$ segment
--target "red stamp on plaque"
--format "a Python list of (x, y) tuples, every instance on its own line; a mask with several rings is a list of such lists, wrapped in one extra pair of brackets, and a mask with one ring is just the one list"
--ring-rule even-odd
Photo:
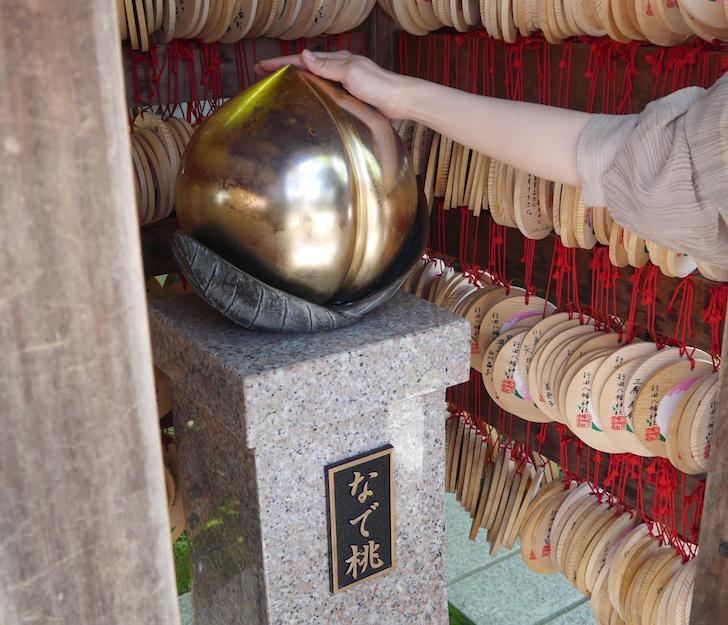
[(587, 413), (577, 414), (577, 420), (576, 418), (578, 428), (587, 428), (591, 427), (592, 421), (591, 414)]
[(647, 428), (646, 427), (644, 438), (647, 442), (655, 441), (659, 440), (660, 436), (660, 426), (652, 426)]
[(613, 415), (611, 418), (611, 429), (615, 431), (622, 431), (626, 430), (626, 426), (627, 422), (626, 416), (620, 415)]
[(509, 394), (513, 394), (515, 390), (516, 386), (515, 380), (505, 379), (501, 381), (500, 390), (501, 392)]
[(531, 550), (529, 558), (531, 560), (536, 560), (537, 558), (533, 550)]
[(551, 552), (551, 549), (549, 544), (543, 546), (542, 551), (541, 553), (542, 557), (546, 557), (550, 556)]
[(471, 354), (478, 354), (479, 352), (479, 345), (477, 341), (471, 343)]
[(705, 445), (703, 454), (705, 460), (709, 459), (710, 455), (711, 447), (711, 443), (709, 443)]

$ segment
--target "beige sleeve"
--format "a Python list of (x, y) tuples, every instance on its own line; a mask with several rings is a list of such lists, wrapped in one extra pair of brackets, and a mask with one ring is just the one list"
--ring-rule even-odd
[(594, 206), (605, 205), (616, 221), (641, 236), (673, 250), (683, 252), (728, 268), (728, 110), (728, 75), (707, 91), (696, 87), (684, 89), (652, 103), (640, 115), (618, 116), (597, 115), (587, 124), (579, 140), (578, 163), (585, 201)]

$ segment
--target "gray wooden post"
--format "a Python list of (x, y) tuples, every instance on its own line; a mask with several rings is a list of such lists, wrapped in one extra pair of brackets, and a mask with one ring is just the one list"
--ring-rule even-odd
[(178, 621), (147, 322), (115, 2), (111, 0), (76, 0), (62, 3), (48, 0), (0, 0), (0, 401), (0, 624), (9, 625), (36, 623), (74, 625), (170, 625)]

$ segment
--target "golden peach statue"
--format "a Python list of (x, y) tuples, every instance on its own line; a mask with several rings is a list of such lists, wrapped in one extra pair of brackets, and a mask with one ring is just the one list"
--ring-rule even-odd
[(178, 178), (176, 208), (181, 231), (175, 234), (173, 250), (185, 276), (207, 302), (243, 327), (282, 332), (308, 332), (347, 326), (392, 297), (421, 253), (426, 237), (429, 214), (403, 146), (387, 118), (333, 84), (289, 65), (227, 102), (198, 128), (187, 147)]

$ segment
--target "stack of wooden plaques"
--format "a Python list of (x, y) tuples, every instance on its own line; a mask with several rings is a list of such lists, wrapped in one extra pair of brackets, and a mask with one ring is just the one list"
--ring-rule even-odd
[(626, 344), (623, 335), (598, 325), (591, 318), (563, 312), (554, 313), (555, 307), (541, 298), (531, 295), (526, 302), (524, 289), (494, 285), (484, 274), (478, 277), (458, 273), (439, 260), (422, 259), (408, 277), (402, 288), (468, 319), (471, 325), (471, 366), (481, 373), (484, 386), (495, 403), (507, 412), (534, 423), (554, 422), (564, 424), (579, 438), (595, 450), (611, 453), (630, 453), (646, 457), (665, 457), (684, 473), (699, 474), (707, 471), (715, 414), (718, 376), (709, 354), (697, 349), (658, 348), (654, 343), (638, 341)]
[(135, 120), (131, 137), (131, 149), (139, 220), (142, 225), (159, 221), (169, 216), (174, 208), (177, 174), (185, 148), (194, 131), (191, 125), (183, 119), (171, 117), (164, 121), (150, 113), (139, 114)]
[(483, 27), (492, 37), (514, 43), (519, 35), (527, 37), (540, 30), (549, 43), (558, 44), (568, 38), (586, 35), (596, 37), (608, 36), (623, 43), (645, 40), (660, 46), (675, 46), (696, 35), (707, 41), (728, 40), (728, 5), (710, 0), (416, 0), (379, 0), (380, 6), (405, 30), (414, 35), (421, 35), (445, 27), (454, 28), (462, 32)]
[(419, 123), (405, 120), (395, 122), (395, 126), (410, 152), (414, 171), (424, 178), (424, 191), (431, 207), (436, 198), (442, 198), (444, 210), (466, 205), (475, 217), (483, 210), (490, 210), (493, 220), (500, 225), (518, 228), (526, 237), (539, 240), (554, 232), (559, 236), (564, 246), (590, 249), (598, 243), (609, 247), (610, 262), (617, 267), (631, 266), (637, 268), (651, 262), (667, 277), (684, 277), (697, 270), (710, 280), (728, 281), (728, 271), (707, 262), (677, 251), (667, 249), (632, 232), (613, 221), (607, 208), (585, 206), (580, 189), (557, 183), (520, 171), (443, 137)]
[(346, 32), (359, 26), (369, 15), (376, 0), (364, 0), (353, 2), (346, 0), (116, 0), (121, 40), (128, 40), (131, 48), (146, 51), (151, 43), (166, 43), (175, 38), (198, 39), (206, 43), (218, 42), (232, 43), (243, 38), (268, 37), (290, 40)]
[(668, 277), (684, 277), (699, 269), (708, 279), (719, 280), (728, 279), (728, 272), (680, 252), (670, 250), (643, 238), (614, 222), (607, 208), (586, 206), (579, 188), (553, 182), (516, 169), (442, 136), (421, 124), (408, 120), (393, 123), (411, 156), (413, 168), (416, 174), (423, 177), (425, 194), (431, 207), (436, 198), (442, 198), (444, 210), (465, 206), (476, 216), (488, 209), (494, 221), (500, 225), (517, 228), (528, 238), (540, 240), (555, 232), (565, 247), (591, 249), (598, 243), (608, 247), (611, 264), (618, 267), (630, 266), (639, 268), (652, 261)]
[(598, 625), (688, 625), (695, 574), (695, 559), (686, 562), (672, 547), (660, 543), (646, 524), (639, 522), (635, 513), (610, 504), (606, 494), (587, 484), (555, 482), (541, 490), (529, 505), (520, 529), (521, 553), (524, 563), (535, 573), (548, 575), (560, 572), (584, 595), (590, 597), (594, 615)]
[(491, 555), (495, 555), (503, 547), (511, 549), (526, 518), (527, 509), (542, 487), (560, 477), (560, 471), (557, 466), (536, 453), (528, 455), (525, 451), (511, 448), (492, 427), (484, 436), (465, 416), (449, 418), (446, 424), (446, 492), (455, 493), (458, 500), (472, 519), (470, 538), (474, 541), (481, 529), (487, 529)]

